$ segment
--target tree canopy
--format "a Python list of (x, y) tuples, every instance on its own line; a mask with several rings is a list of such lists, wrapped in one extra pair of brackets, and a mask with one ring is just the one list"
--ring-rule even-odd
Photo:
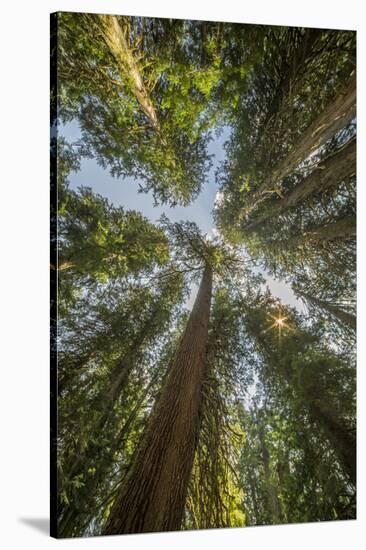
[[(56, 15), (57, 31), (57, 86), (51, 97), (56, 103), (51, 144), (52, 179), (58, 190), (51, 209), (52, 237), (51, 273), (57, 278), (57, 330), (52, 332), (57, 359), (57, 500), (53, 511), (60, 537), (307, 522), (355, 518), (356, 509), (356, 107), (355, 32), (90, 14), (62, 13)], [(95, 193), (92, 180), (76, 189), (71, 175), (82, 168), (84, 158), (92, 158), (119, 180), (128, 177), (157, 204), (168, 207), (159, 219), (114, 203), (103, 192)], [(205, 234), (191, 219), (174, 220), (174, 207), (193, 205), (203, 186), (218, 186), (213, 213), (216, 232)], [(224, 146), (226, 155), (213, 177), (208, 146), (226, 126), (231, 132)], [(270, 278), (280, 281), (287, 293), (294, 292), (291, 307), (271, 294), (267, 285)], [(80, 127), (80, 139), (68, 144), (62, 129), (72, 121)]]

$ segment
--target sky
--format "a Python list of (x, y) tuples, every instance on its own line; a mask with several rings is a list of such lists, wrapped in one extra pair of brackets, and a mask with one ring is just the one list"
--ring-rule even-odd
[[(107, 169), (101, 168), (94, 159), (82, 159), (80, 171), (71, 173), (69, 179), (70, 187), (75, 190), (81, 186), (91, 187), (95, 192), (105, 197), (114, 205), (139, 211), (151, 221), (156, 222), (163, 213), (172, 221), (191, 221), (196, 222), (202, 232), (213, 236), (214, 222), (212, 214), (215, 200), (218, 190), (218, 186), (215, 180), (215, 171), (219, 164), (225, 157), (224, 145), (230, 134), (230, 127), (225, 127), (219, 137), (212, 140), (208, 147), (208, 151), (212, 158), (213, 163), (205, 184), (199, 195), (190, 205), (185, 207), (181, 206), (171, 207), (167, 205), (154, 206), (152, 192), (144, 193), (138, 193), (138, 182), (132, 178), (113, 178)], [(271, 277), (264, 269), (260, 269), (272, 294), (277, 297), (285, 304), (295, 307), (301, 312), (305, 311), (303, 303), (296, 298), (290, 286), (282, 280)], [(81, 137), (78, 122), (74, 121), (61, 127), (60, 132), (70, 144), (76, 141)], [(193, 285), (187, 307), (192, 307), (198, 286)]]

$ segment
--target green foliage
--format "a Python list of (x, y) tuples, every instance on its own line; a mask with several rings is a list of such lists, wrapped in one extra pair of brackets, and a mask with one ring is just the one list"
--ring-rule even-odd
[[(63, 536), (78, 535), (84, 532), (91, 520), (101, 522), (106, 498), (112, 496), (116, 478), (125, 474), (142, 431), (149, 411), (159, 388), (170, 357), (172, 342), (182, 314), (181, 307), (184, 291), (182, 277), (176, 271), (168, 269), (150, 277), (144, 284), (137, 281), (130, 283), (110, 283), (102, 288), (94, 287), (67, 313), (59, 327), (59, 336), (61, 344), (59, 348), (59, 499), (60, 531)], [(114, 381), (124, 373), (117, 387)]]
[[(93, 535), (102, 533), (126, 476), (134, 462), (154, 405), (158, 402), (190, 315), (184, 306), (189, 291), (208, 266), (214, 278), (195, 453), (182, 528), (210, 528), (355, 518), (355, 168), (352, 156), (341, 162), (344, 150), (355, 144), (355, 120), (348, 119), (315, 147), (312, 141), (303, 146), (301, 140), (353, 78), (356, 36), (352, 32), (66, 13), (59, 15), (58, 122), (78, 121), (83, 138), (72, 145), (59, 136), (51, 140), (51, 159), (57, 158), (58, 205), (51, 218), (58, 221), (57, 249), (58, 305), (58, 517), (61, 536)], [(190, 221), (172, 223), (165, 215), (154, 225), (140, 213), (115, 206), (85, 186), (76, 191), (69, 189), (68, 174), (79, 169), (82, 156), (93, 157), (116, 177), (133, 176), (142, 192), (151, 191), (156, 202), (187, 205), (199, 194), (211, 163), (207, 148), (214, 131), (218, 133), (227, 124), (232, 134), (225, 145), (226, 157), (216, 175), (221, 191), (214, 213), (219, 232), (213, 240)], [(307, 306), (306, 315), (284, 305), (263, 290), (262, 267), (272, 276), (284, 279)], [(333, 166), (326, 179), (319, 176), (326, 166)], [(325, 131), (335, 122), (326, 119)]]
[[(342, 164), (341, 153), (352, 141), (355, 135), (355, 125), (351, 110), (348, 118), (315, 147), (313, 142), (318, 134), (330, 127), (336, 118), (334, 113), (324, 120), (320, 117), (338, 100), (342, 107), (347, 87), (353, 78), (355, 55), (355, 33), (324, 30), (267, 28), (257, 64), (253, 66), (248, 78), (248, 92), (241, 95), (241, 109), (233, 119), (231, 137), (226, 146), (227, 156), (218, 173), (221, 193), (220, 203), (215, 211), (215, 218), (222, 235), (231, 243), (244, 246), (249, 254), (261, 264), (271, 276), (284, 279), (296, 289), (300, 297), (304, 291), (325, 302), (342, 304), (354, 315), (356, 279), (355, 266), (355, 188), (355, 157), (350, 156), (347, 164)], [(319, 177), (332, 156), (336, 159), (324, 184)], [(301, 140), (313, 123), (313, 139), (305, 143)], [(337, 328), (342, 339), (349, 339), (347, 325)], [(315, 313), (314, 303), (307, 300), (310, 309)], [(341, 48), (339, 55), (334, 55), (334, 48)], [(346, 218), (349, 225), (346, 232), (344, 228)], [(292, 159), (293, 154), (298, 155), (297, 161)]]
[[(157, 201), (188, 204), (199, 192), (210, 164), (206, 148), (209, 138), (208, 131), (218, 117), (211, 107), (210, 97), (221, 76), (220, 67), (204, 66), (186, 47), (186, 32), (191, 32), (182, 23), (151, 19), (142, 21), (138, 18), (118, 18), (118, 24), (126, 42), (126, 48), (116, 57), (111, 45), (106, 38), (110, 21), (105, 22), (102, 16), (71, 14), (60, 15), (59, 117), (64, 121), (77, 117), (82, 131), (82, 154), (96, 158), (116, 176), (133, 176), (139, 179), (142, 192), (152, 190)], [(150, 38), (145, 34), (147, 26), (152, 36), (159, 32), (159, 41)], [(135, 72), (131, 75), (132, 63)]]
[[(338, 352), (325, 344), (324, 337), (324, 329), (319, 325), (308, 326), (298, 314), (281, 306), (280, 317), (286, 320), (281, 333), (277, 324), (272, 321), (279, 316), (279, 305), (268, 296), (260, 298), (248, 308), (245, 323), (249, 334), (254, 340), (255, 346), (261, 357), (258, 373), (263, 385), (264, 401), (260, 405), (266, 409), (283, 410), (282, 419), (288, 419), (290, 415), (298, 426), (295, 430), (300, 430), (303, 438), (309, 438), (305, 443), (307, 453), (313, 453), (314, 464), (306, 465), (306, 470), (301, 474), (303, 478), (309, 472), (309, 482), (313, 483), (312, 476), (320, 455), (312, 447), (314, 439), (319, 439), (319, 448), (323, 449), (326, 458), (321, 463), (329, 474), (335, 472), (339, 489), (336, 499), (337, 505), (343, 500), (344, 492), (348, 497), (348, 514), (354, 507), (354, 492), (347, 489), (350, 483), (354, 485), (355, 437), (355, 367), (349, 357)], [(336, 504), (331, 495), (326, 495), (330, 509)], [(326, 519), (332, 519), (333, 511), (328, 511), (329, 515)], [(298, 445), (300, 441), (296, 440), (293, 444)], [(300, 447), (305, 453), (302, 443)]]
[(61, 311), (81, 293), (83, 286), (98, 283), (104, 284), (111, 280), (117, 280), (153, 271), (154, 269), (167, 263), (169, 256), (169, 248), (167, 239), (162, 231), (137, 212), (114, 207), (104, 198), (95, 194), (88, 188), (80, 188), (77, 193), (65, 187), (59, 189), (58, 200), (58, 249), (59, 295)]

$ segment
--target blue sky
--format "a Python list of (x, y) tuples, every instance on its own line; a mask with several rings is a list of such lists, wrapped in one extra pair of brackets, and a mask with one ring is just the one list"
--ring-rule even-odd
[[(207, 181), (196, 200), (186, 207), (179, 206), (171, 207), (166, 205), (153, 207), (152, 193), (139, 193), (137, 182), (132, 178), (115, 178), (111, 176), (108, 170), (104, 169), (93, 159), (82, 159), (80, 172), (70, 174), (70, 188), (75, 189), (83, 185), (91, 188), (97, 193), (107, 198), (114, 205), (139, 211), (151, 221), (155, 223), (164, 212), (171, 221), (183, 221), (187, 220), (195, 222), (204, 233), (212, 233), (214, 226), (212, 212), (218, 187), (215, 180), (215, 171), (218, 165), (225, 157), (224, 144), (230, 134), (230, 128), (225, 128), (220, 136), (209, 143), (209, 154), (213, 155), (213, 165), (208, 176)], [(295, 296), (290, 286), (280, 280), (275, 280), (262, 269), (260, 269), (272, 294), (280, 299), (283, 303), (296, 307), (299, 311), (304, 311), (304, 306)], [(61, 133), (68, 142), (72, 143), (80, 138), (79, 124), (75, 121), (62, 127)], [(188, 303), (188, 307), (193, 303), (196, 287), (194, 286)]]
[[(73, 173), (69, 179), (71, 188), (75, 189), (82, 185), (90, 187), (99, 194), (108, 198), (113, 204), (140, 211), (155, 223), (164, 212), (171, 221), (191, 220), (195, 222), (204, 233), (209, 233), (214, 226), (212, 214), (213, 205), (218, 188), (215, 181), (214, 172), (219, 162), (224, 159), (223, 143), (227, 140), (230, 132), (229, 128), (225, 128), (221, 136), (209, 144), (209, 154), (214, 155), (212, 166), (208, 181), (195, 201), (187, 207), (178, 206), (170, 207), (166, 205), (153, 207), (152, 193), (139, 193), (137, 182), (132, 178), (115, 178), (110, 175), (109, 171), (102, 168), (92, 159), (82, 159), (81, 169), (78, 173)], [(62, 133), (69, 142), (76, 141), (80, 136), (77, 122), (62, 127)]]

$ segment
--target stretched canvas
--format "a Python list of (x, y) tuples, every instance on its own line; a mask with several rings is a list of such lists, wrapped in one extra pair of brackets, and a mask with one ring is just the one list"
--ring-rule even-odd
[(51, 18), (51, 534), (59, 538), (344, 520), (356, 518), (356, 258), (356, 35), (354, 31), (80, 13), (55, 13)]

